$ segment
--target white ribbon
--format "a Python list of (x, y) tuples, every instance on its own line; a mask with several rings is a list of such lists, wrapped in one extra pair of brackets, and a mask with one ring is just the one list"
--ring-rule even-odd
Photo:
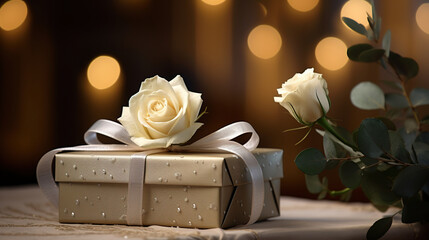
[[(129, 135), (122, 125), (108, 120), (101, 119), (94, 123), (84, 135), (85, 142), (90, 145), (61, 148), (55, 149), (45, 154), (40, 160), (36, 169), (38, 183), (42, 191), (45, 195), (54, 205), (58, 207), (58, 200), (59, 192), (52, 173), (52, 161), (57, 153), (65, 151), (137, 151), (138, 153), (132, 155), (130, 165), (127, 204), (127, 225), (143, 225), (142, 218), (143, 191), (144, 183), (145, 165), (146, 157), (151, 154), (168, 151), (209, 152), (228, 152), (236, 155), (243, 160), (249, 171), (252, 182), (251, 214), (247, 224), (251, 224), (257, 221), (261, 214), (264, 201), (264, 181), (261, 168), (255, 157), (250, 151), (255, 150), (259, 142), (259, 137), (256, 132), (250, 124), (246, 122), (237, 122), (224, 127), (205, 137), (189, 145), (173, 145), (166, 149), (155, 149), (143, 151), (139, 146), (132, 142)], [(97, 134), (105, 135), (125, 144), (103, 144), (97, 139)], [(246, 133), (251, 133), (251, 138), (243, 145), (231, 140)]]

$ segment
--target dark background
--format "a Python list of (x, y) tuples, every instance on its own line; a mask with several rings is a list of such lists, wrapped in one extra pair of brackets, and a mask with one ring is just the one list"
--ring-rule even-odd
[[(322, 149), (322, 139), (314, 131), (301, 145), (293, 146), (306, 132), (281, 133), (286, 129), (300, 126), (287, 112), (272, 100), (278, 87), (297, 72), (302, 72), (309, 67), (314, 67), (315, 71), (323, 74), (328, 83), (332, 105), (329, 115), (341, 125), (350, 130), (356, 129), (363, 118), (384, 113), (379, 111), (362, 111), (353, 107), (349, 99), (350, 89), (360, 81), (378, 82), (391, 77), (375, 64), (363, 64), (349, 61), (344, 67), (336, 71), (325, 69), (315, 60), (314, 51), (316, 45), (323, 37), (334, 36), (343, 40), (347, 46), (367, 41), (363, 36), (353, 33), (340, 22), (340, 9), (346, 1), (320, 1), (314, 10), (305, 13), (299, 12), (290, 7), (286, 1), (274, 0), (229, 0), (217, 6), (210, 6), (198, 0), (117, 0), (67, 1), (40, 0), (27, 2), (28, 16), (21, 28), (8, 32), (0, 29), (0, 131), (1, 135), (0, 154), (0, 186), (35, 184), (35, 168), (40, 157), (53, 148), (83, 144), (83, 133), (92, 123), (101, 118), (115, 120), (120, 116), (122, 106), (128, 105), (128, 98), (137, 91), (141, 82), (146, 78), (159, 75), (169, 80), (178, 74), (182, 76), (191, 91), (203, 93), (203, 108), (207, 107), (209, 113), (200, 120), (206, 124), (197, 133), (196, 139), (234, 121), (245, 120), (252, 124), (261, 137), (260, 147), (284, 148), (284, 178), (282, 184), (282, 194), (303, 197), (315, 197), (305, 190), (304, 176), (294, 165), (293, 160), (300, 151), (311, 146)], [(412, 80), (410, 87), (417, 86), (428, 87), (429, 36), (418, 28), (415, 18), (416, 9), (425, 1), (382, 0), (375, 3), (383, 20), (382, 34), (389, 28), (392, 32), (392, 49), (419, 62), (421, 70), (417, 78)], [(259, 24), (270, 24), (278, 30), (283, 40), (281, 50), (275, 57), (266, 60), (258, 58), (251, 53), (247, 45), (247, 38), (250, 31)], [(86, 70), (90, 62), (99, 55), (108, 55), (117, 59), (121, 67), (121, 77), (113, 87), (105, 90), (97, 90), (91, 87), (86, 78)], [(327, 173), (332, 179), (332, 188), (341, 188), (336, 172)], [(358, 190), (353, 200), (364, 200), (362, 193)]]

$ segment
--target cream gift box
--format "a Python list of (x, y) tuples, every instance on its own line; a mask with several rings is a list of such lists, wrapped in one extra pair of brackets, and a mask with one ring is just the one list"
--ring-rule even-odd
[[(156, 225), (207, 228), (220, 227), (224, 228), (247, 223), (250, 215), (251, 183), (249, 172), (242, 160), (232, 154), (218, 153), (180, 153), (164, 152), (147, 156), (144, 184), (142, 217), (144, 225)], [(126, 224), (128, 182), (129, 174), (130, 157), (135, 152), (69, 152), (56, 154), (55, 179), (59, 184), (59, 221), (65, 223), (90, 223), (113, 224)], [(253, 153), (261, 167), (265, 182), (265, 193), (263, 209), (259, 220), (265, 219), (279, 215), (280, 181), (283, 175), (282, 158), (282, 150), (274, 149), (256, 149)]]

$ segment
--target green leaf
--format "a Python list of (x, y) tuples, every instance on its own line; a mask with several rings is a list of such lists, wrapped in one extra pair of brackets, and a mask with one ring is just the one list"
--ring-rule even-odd
[(390, 65), (394, 68), (402, 75), (409, 79), (414, 77), (418, 74), (419, 68), (419, 67), (416, 61), (410, 58), (405, 58), (398, 54), (391, 51), (390, 52), (389, 57), (389, 61)]
[(406, 108), (410, 107), (408, 104), (408, 102), (404, 95), (395, 93), (387, 93), (386, 95), (385, 93), (385, 98), (386, 104), (390, 106), (391, 108), (398, 109)]
[(403, 223), (412, 223), (420, 221), (429, 220), (429, 201), (425, 201), (420, 198), (419, 194), (417, 194), (410, 198), (403, 198), (402, 200), (404, 207), (403, 205), (402, 215), (402, 219), (401, 219)]
[(416, 161), (417, 162), (423, 165), (428, 166), (429, 166), (429, 144), (423, 143), (425, 142), (419, 142), (417, 141), (413, 143), (413, 148), (416, 158), (417, 158)]
[(393, 89), (394, 90), (402, 92), (402, 87), (400, 83), (399, 82), (391, 81), (383, 80), (382, 83), (387, 86)]
[(384, 109), (385, 103), (385, 99), (384, 94), (380, 87), (371, 82), (361, 82), (353, 88), (350, 95), (351, 101), (353, 105), (360, 109), (369, 110), (380, 109)]
[(402, 138), (404, 142), (405, 147), (407, 151), (412, 152), (412, 148), (411, 150), (412, 145), (414, 142), (417, 136), (417, 132), (407, 132), (405, 128), (402, 128), (398, 131)]
[(388, 129), (389, 130), (394, 130), (392, 131), (396, 130), (396, 126), (395, 125), (390, 119), (383, 117), (376, 117), (376, 119), (378, 119), (382, 121), (386, 126)]
[(359, 57), (358, 58), (360, 62), (375, 62), (381, 59), (384, 54), (385, 54), (385, 50), (383, 49), (369, 49), (364, 51), (359, 55)]
[(327, 134), (326, 133), (323, 137), (323, 142), (324, 152), (327, 159), (334, 158), (342, 158), (346, 156), (347, 155), (347, 151), (339, 144), (333, 141), (329, 135)]
[(303, 172), (308, 175), (316, 175), (323, 171), (325, 169), (326, 163), (326, 159), (324, 155), (318, 150), (314, 148), (309, 148), (305, 150), (304, 150), (298, 154), (295, 160), (295, 163), (299, 169)]
[(385, 217), (376, 221), (370, 228), (367, 233), (366, 238), (369, 240), (378, 239), (385, 235), (385, 233), (389, 230), (391, 226), (393, 221), (393, 217), (391, 216), (387, 217)]
[(363, 191), (366, 196), (378, 210), (386, 210), (390, 204), (391, 205), (400, 200), (400, 199), (395, 193), (391, 191), (392, 183), (390, 177), (381, 172), (375, 171), (364, 171), (361, 182), (361, 186)]
[(382, 43), (382, 47), (385, 51), (385, 56), (388, 57), (389, 57), (390, 51), (391, 34), (390, 30), (387, 30), (383, 38)]
[(375, 27), (375, 23), (372, 17), (367, 13), (367, 20), (371, 30), (374, 31)]
[(378, 164), (376, 169), (378, 170), (376, 171), (383, 172), (390, 170), (392, 167), (393, 166), (382, 162), (379, 164)]
[(376, 19), (377, 17), (375, 5), (373, 0), (369, 0), (369, 1), (371, 5), (372, 13), (371, 17), (373, 18), (371, 19)]
[(389, 130), (389, 137), (391, 145), (390, 153), (395, 157), (406, 163), (410, 163), (412, 162), (411, 159), (409, 152), (405, 149), (405, 145), (403, 140), (401, 136), (398, 132)]
[(388, 130), (387, 128), (381, 120), (368, 118), (363, 120), (359, 128), (358, 135), (358, 142), (359, 150), (366, 156), (372, 158), (377, 158), (385, 152), (390, 151), (390, 144)]
[(425, 105), (429, 105), (429, 89), (421, 88), (415, 88), (411, 91), (410, 96), (410, 98), (412, 103), (414, 107)]
[(378, 162), (380, 162), (376, 159), (365, 157), (361, 157), (360, 160), (367, 166), (373, 165), (374, 164)]
[(406, 118), (404, 121), (404, 126), (407, 132), (417, 132), (419, 128), (419, 127), (415, 119), (413, 118)]
[(369, 44), (356, 44), (358, 45), (354, 45), (348, 48), (347, 53), (348, 56), (350, 60), (357, 61), (359, 61), (359, 56), (362, 52), (373, 48), (374, 47)]
[(354, 189), (358, 187), (360, 183), (362, 177), (361, 174), (361, 170), (357, 164), (352, 161), (345, 161), (341, 166), (339, 170), (340, 179), (343, 185), (349, 188)]
[(358, 23), (354, 20), (347, 17), (342, 17), (343, 22), (350, 28), (354, 31), (363, 35), (366, 36), (368, 35), (365, 26), (359, 23)]
[(323, 186), (319, 179), (318, 175), (309, 175), (305, 174), (305, 178), (306, 186), (309, 192), (313, 194), (317, 194), (323, 191)]
[(322, 181), (322, 185), (323, 189), (318, 196), (319, 201), (320, 199), (324, 199), (326, 196), (329, 190), (328, 187), (328, 180), (326, 176), (324, 177), (323, 177)]
[(319, 194), (317, 199), (319, 200), (324, 199), (327, 195), (328, 191), (329, 190), (325, 189), (321, 192), (319, 193), (321, 194)]
[(392, 120), (396, 119), (401, 118), (404, 116), (404, 110), (402, 109), (390, 109), (385, 112), (385, 117)]
[(381, 24), (382, 20), (381, 17), (377, 17), (379, 18), (376, 18), (375, 29), (374, 31), (375, 33), (377, 41), (379, 36), (380, 36), (380, 32)]
[(416, 194), (423, 186), (429, 179), (429, 168), (421, 165), (412, 165), (403, 169), (397, 176), (394, 181), (392, 189), (397, 195), (404, 197), (409, 198)]
[(424, 143), (429, 144), (429, 132), (423, 132), (421, 133), (417, 136), (415, 140), (416, 142), (420, 142)]

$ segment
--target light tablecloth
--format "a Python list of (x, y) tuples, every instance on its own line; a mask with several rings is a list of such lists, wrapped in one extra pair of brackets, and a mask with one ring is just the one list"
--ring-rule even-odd
[[(100, 239), (234, 239), (256, 239), (260, 240), (267, 239), (365, 239), (366, 232), (372, 223), (387, 213), (380, 213), (367, 203), (344, 203), (333, 201), (319, 201), (289, 197), (281, 197), (281, 216), (248, 226), (244, 226), (228, 229), (194, 229), (154, 226), (142, 227), (136, 226), (114, 225), (68, 224), (59, 224), (57, 211), (45, 198), (37, 186), (22, 186), (24, 187), (0, 188), (0, 239), (77, 239), (81, 240)], [(399, 218), (395, 218), (392, 228), (383, 239), (428, 239), (427, 226), (416, 224), (401, 224)]]

